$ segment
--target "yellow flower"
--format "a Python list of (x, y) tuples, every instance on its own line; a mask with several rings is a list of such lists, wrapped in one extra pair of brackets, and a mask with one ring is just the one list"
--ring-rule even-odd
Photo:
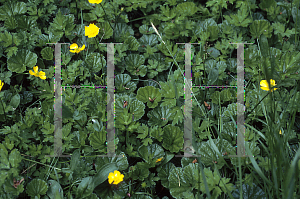
[(98, 4), (102, 2), (102, 0), (89, 0), (89, 3)]
[(85, 36), (88, 36), (89, 38), (96, 37), (94, 36), (98, 35), (99, 31), (100, 27), (99, 29), (96, 25), (92, 24), (88, 25), (90, 26), (85, 26)]
[(4, 84), (1, 80), (0, 80), (0, 92), (2, 88)]
[(108, 178), (109, 184), (112, 184), (113, 181), (113, 184), (118, 184), (123, 181), (124, 175), (119, 172), (120, 171), (115, 170), (113, 174), (112, 171), (110, 174), (109, 172)]
[(121, 10), (122, 12), (124, 8), (122, 6)]
[(279, 133), (280, 134), (282, 134), (281, 129)]
[(78, 53), (77, 54), (81, 51), (85, 49), (85, 45), (84, 45), (80, 48), (77, 47), (79, 46), (75, 43), (74, 42), (71, 46), (70, 44), (70, 52), (74, 53)]
[(164, 157), (162, 157), (158, 159), (157, 158), (156, 163), (161, 161), (163, 158)]
[(44, 80), (45, 78), (46, 80), (45, 72), (42, 71), (38, 72), (38, 66), (35, 66), (33, 67), (34, 73), (31, 69), (29, 72), (30, 74), (35, 76), (38, 77), (39, 77)]
[(275, 85), (275, 80), (271, 79), (270, 80), (271, 88), (270, 87), (270, 86), (267, 81), (268, 80), (262, 80), (260, 83), (261, 89), (264, 90), (269, 91), (271, 89), (271, 90), (272, 93), (274, 89), (275, 90), (279, 88), (274, 88), (273, 90), (272, 86), (273, 88), (276, 84)]

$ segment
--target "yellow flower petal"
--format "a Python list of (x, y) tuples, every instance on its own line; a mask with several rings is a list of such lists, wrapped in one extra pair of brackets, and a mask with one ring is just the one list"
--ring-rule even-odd
[(38, 66), (34, 66), (33, 69), (35, 71), (30, 70), (29, 72), (30, 74), (35, 76), (38, 77)]
[(115, 184), (119, 184), (122, 180), (123, 182), (124, 175), (119, 172), (120, 171), (115, 170), (113, 174), (112, 172), (110, 173), (109, 173), (108, 177), (108, 181), (111, 185), (112, 183)]
[(44, 79), (42, 80), (46, 79), (45, 72), (41, 71), (40, 71), (38, 76), (42, 79)]
[(0, 92), (2, 88), (4, 84), (1, 80), (0, 80)]
[(281, 129), (279, 133), (280, 134), (282, 134)]
[(46, 78), (46, 76), (39, 76), (41, 79), (45, 80)]
[(29, 72), (30, 75), (35, 75), (33, 76), (40, 77), (42, 79), (46, 79), (45, 72), (42, 71), (38, 72), (38, 66), (35, 66), (33, 67), (34, 73), (31, 69)]
[[(276, 86), (275, 81), (276, 80), (270, 79), (270, 86), (267, 81), (268, 80), (262, 80), (260, 83), (261, 89), (264, 90), (269, 91), (271, 89), (271, 92), (273, 92), (273, 90), (277, 90), (279, 88), (272, 88), (272, 87)], [(270, 87), (271, 84), (271, 88)]]
[(94, 36), (98, 35), (99, 31), (100, 27), (99, 29), (96, 25), (93, 24), (91, 24), (87, 27), (86, 25), (85, 28), (85, 36), (88, 36), (89, 38), (96, 37)]
[(161, 161), (163, 158), (164, 157), (162, 157), (158, 159), (157, 158), (156, 163)]
[(85, 49), (85, 45), (84, 45), (80, 48), (78, 49), (81, 51)]
[(35, 75), (35, 73), (31, 70), (29, 71), (30, 75)]
[(38, 73), (38, 66), (34, 66), (36, 67), (33, 67), (35, 75), (36, 74)]
[(72, 43), (74, 44), (70, 45), (70, 49), (74, 49), (73, 50), (78, 48), (78, 45), (76, 43)]
[(85, 49), (85, 45), (83, 45), (80, 49), (76, 43), (72, 43), (74, 44), (70, 45), (70, 52), (74, 53), (78, 53), (77, 54), (81, 51)]
[(102, 0), (89, 0), (89, 3), (98, 4), (102, 2)]

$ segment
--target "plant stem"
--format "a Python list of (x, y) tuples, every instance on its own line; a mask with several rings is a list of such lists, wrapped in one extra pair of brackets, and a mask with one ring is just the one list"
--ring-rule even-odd
[(52, 166), (50, 166), (46, 164), (42, 163), (32, 160), (24, 158), (22, 159), (33, 162), (39, 164), (53, 168), (61, 171), (62, 169), (57, 168)]
[(256, 105), (250, 112), (251, 113), (260, 103), (263, 99), (266, 99), (264, 98), (270, 94), (270, 92), (268, 92)]

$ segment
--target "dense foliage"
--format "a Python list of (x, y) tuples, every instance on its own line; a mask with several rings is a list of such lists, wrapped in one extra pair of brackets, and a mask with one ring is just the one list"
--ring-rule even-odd
[[(48, 198), (52, 199), (67, 198), (135, 198), (177, 198), (242, 198), (246, 199), (265, 198), (297, 198), (300, 194), (299, 162), (300, 110), (300, 47), (299, 42), (300, 20), (299, 0), (290, 1), (272, 0), (259, 1), (253, 0), (212, 0), (208, 1), (180, 0), (0, 0), (0, 135), (0, 198)], [(107, 86), (107, 43), (123, 43), (114, 45), (115, 83), (115, 147), (116, 157), (96, 157), (107, 153), (106, 122), (107, 90), (96, 86)], [(244, 45), (245, 97), (245, 157), (229, 157), (236, 154), (237, 114), (237, 45), (232, 43), (253, 43)], [(68, 43), (61, 45), (62, 116), (62, 153), (72, 157), (48, 157), (54, 154), (54, 119), (55, 45), (46, 43)], [(184, 80), (185, 60), (185, 43), (191, 43), (192, 79), (192, 120), (193, 148), (198, 157), (176, 157), (184, 154), (185, 89), (187, 84)], [(82, 87), (72, 88), (74, 84)]]

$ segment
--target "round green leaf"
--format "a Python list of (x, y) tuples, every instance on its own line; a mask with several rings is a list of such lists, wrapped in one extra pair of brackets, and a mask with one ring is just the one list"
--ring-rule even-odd
[(158, 89), (152, 86), (145, 86), (147, 87), (140, 88), (138, 89), (136, 98), (141, 101), (145, 103), (147, 102), (147, 106), (150, 108), (155, 108), (161, 100), (161, 94)]
[(163, 128), (164, 133), (163, 136), (163, 143), (162, 145), (163, 147), (171, 152), (175, 152), (176, 153), (183, 149), (183, 145), (184, 141), (183, 136), (183, 131), (181, 131), (179, 127), (176, 127), (169, 124)]
[(132, 93), (135, 89), (136, 91), (136, 84), (134, 82), (130, 82), (131, 78), (130, 75), (126, 74), (120, 74), (115, 76), (115, 85), (118, 92)]
[(224, 166), (225, 162), (224, 158), (220, 157), (219, 156), (215, 150), (213, 144), (214, 144), (216, 146), (220, 153), (222, 153), (226, 152), (229, 154), (235, 154), (235, 147), (232, 146), (227, 140), (213, 139), (212, 141), (213, 143), (212, 145), (209, 139), (207, 142), (205, 142), (197, 143), (198, 147), (198, 154), (201, 154), (201, 159), (202, 163), (206, 166), (213, 166), (214, 168), (215, 164), (217, 168), (220, 169)]
[(93, 148), (93, 149), (97, 150), (95, 149), (100, 149), (105, 142), (106, 140), (106, 130), (102, 129), (101, 131), (98, 131), (94, 133), (90, 134), (89, 138), (88, 138), (90, 142), (90, 144)]
[(161, 158), (165, 155), (164, 152), (163, 148), (160, 145), (156, 144), (150, 144), (152, 145), (145, 146), (143, 145), (138, 148), (138, 152), (140, 153), (140, 157), (144, 159), (144, 161), (150, 165), (150, 167), (156, 166), (155, 165), (155, 161), (156, 163), (157, 159)]
[(171, 195), (176, 198), (183, 198), (183, 192), (191, 192), (192, 190), (192, 186), (191, 188), (190, 183), (185, 180), (182, 168), (178, 167), (175, 167), (170, 173), (170, 175), (168, 179), (169, 183), (169, 187)]
[(43, 58), (44, 59), (49, 60), (53, 60), (53, 55), (54, 49), (50, 47), (46, 47), (41, 50), (41, 54)]
[(87, 65), (90, 69), (91, 74), (92, 73), (96, 73), (100, 71), (106, 64), (106, 60), (105, 60), (104, 56), (101, 57), (100, 53), (89, 53), (89, 54), (86, 59), (85, 61)]
[(255, 38), (259, 38), (261, 34), (263, 34), (267, 37), (269, 38), (273, 35), (271, 34), (273, 30), (272, 26), (270, 26), (270, 23), (266, 20), (255, 20), (250, 26), (250, 31), (251, 35)]
[(162, 185), (167, 188), (169, 188), (169, 186), (168, 177), (170, 176), (170, 172), (174, 169), (175, 169), (175, 167), (173, 163), (169, 162), (167, 164), (163, 165), (159, 171), (158, 172), (158, 176), (161, 180)]
[(162, 106), (164, 107), (158, 107), (151, 111), (147, 113), (147, 117), (149, 118), (148, 123), (149, 126), (157, 126), (161, 127), (166, 125), (170, 119), (171, 117), (172, 119), (173, 115), (172, 109), (171, 109), (166, 106)]
[(48, 189), (47, 183), (43, 180), (39, 179), (34, 179), (27, 185), (26, 189), (27, 188), (26, 192), (29, 196), (33, 197), (37, 196), (39, 199), (41, 195), (45, 195)]
[(23, 50), (19, 50), (16, 55), (12, 55), (8, 60), (7, 62), (8, 64), (8, 69), (13, 72), (20, 73), (24, 73), (22, 72), (26, 71), (26, 66), (33, 70), (33, 68), (37, 62), (37, 56), (36, 54), (31, 52), (28, 50), (27, 50), (21, 49)]

